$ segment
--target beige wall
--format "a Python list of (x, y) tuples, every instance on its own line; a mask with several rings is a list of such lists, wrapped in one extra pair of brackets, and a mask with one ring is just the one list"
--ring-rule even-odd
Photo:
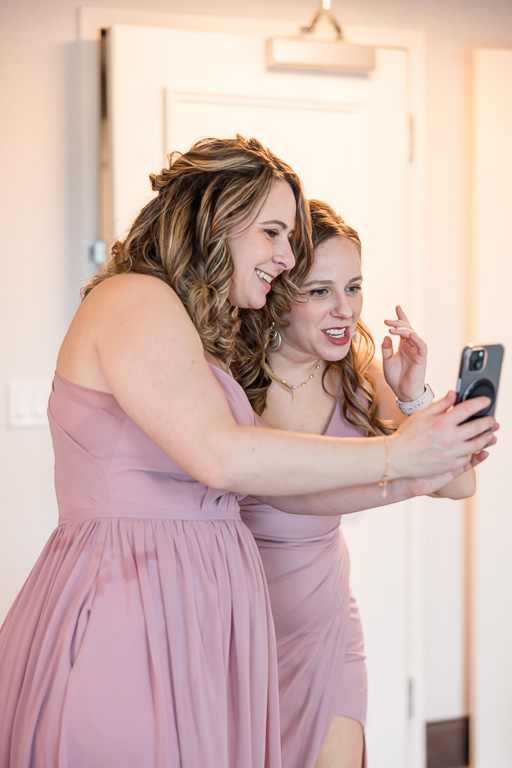
[[(0, 392), (5, 396), (7, 382), (12, 378), (51, 377), (58, 347), (78, 298), (78, 278), (85, 273), (78, 242), (79, 156), (78, 93), (77, 0), (0, 0), (0, 73), (2, 114), (1, 179), (2, 206), (0, 332)], [(430, 379), (439, 393), (453, 386), (459, 349), (466, 338), (472, 311), (463, 294), (469, 283), (470, 167), (471, 52), (478, 47), (512, 47), (512, 3), (508, 0), (422, 0), (413, 4), (408, 0), (334, 0), (333, 6), (342, 24), (424, 30), (426, 43), (426, 246), (429, 268), (425, 290), (427, 318), (425, 333), (431, 352)], [(428, 720), (459, 716), (467, 711), (465, 664), (465, 512), (462, 504), (441, 503), (425, 521), (425, 607), (428, 632), (425, 642), (425, 713)], [(3, 416), (0, 425), (0, 617), (4, 615), (55, 524), (57, 514), (52, 485), (52, 460), (49, 433), (44, 429), (8, 430)], [(190, 0), (181, 3), (175, 0), (110, 0), (108, 6), (161, 11), (296, 19), (299, 26), (309, 20), (317, 3), (310, 0)]]

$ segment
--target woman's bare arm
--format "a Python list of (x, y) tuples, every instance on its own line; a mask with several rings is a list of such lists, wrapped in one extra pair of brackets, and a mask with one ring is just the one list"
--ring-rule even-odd
[[(310, 493), (297, 496), (283, 496), (253, 495), (257, 500), (290, 514), (344, 515), (368, 509), (378, 508), (423, 495), (435, 496), (438, 490), (445, 487), (449, 488), (459, 474), (467, 473), (471, 466), (466, 466), (454, 472), (447, 472), (433, 477), (414, 480), (399, 478), (388, 482), (385, 497), (382, 493), (382, 487), (376, 483), (351, 486), (318, 493)], [(485, 460), (489, 455), (487, 451), (481, 451), (472, 458), (472, 467)]]
[[(341, 486), (378, 481), (384, 472), (385, 454), (384, 438), (338, 439), (241, 426), (236, 423), (223, 392), (206, 361), (199, 336), (179, 298), (163, 281), (144, 275), (128, 274), (111, 277), (96, 287), (84, 301), (71, 327), (58, 364), (61, 373), (77, 383), (89, 386), (80, 370), (80, 360), (87, 356), (89, 368), (93, 358), (98, 362), (97, 388), (112, 392), (125, 412), (170, 456), (193, 477), (213, 487), (251, 494), (257, 493), (291, 495), (334, 489)], [(453, 402), (453, 397), (449, 396), (408, 421), (407, 428), (390, 438), (389, 477), (424, 476), (446, 470), (455, 471), (466, 463), (470, 453), (482, 447), (478, 432), (493, 425), (493, 419), (483, 419), (458, 427), (458, 422), (485, 405), (488, 401), (473, 399), (444, 414)]]

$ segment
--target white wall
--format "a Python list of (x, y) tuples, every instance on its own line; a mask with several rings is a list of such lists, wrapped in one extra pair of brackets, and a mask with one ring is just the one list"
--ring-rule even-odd
[[(58, 347), (78, 298), (78, 276), (84, 273), (78, 235), (78, 59), (77, 42), (78, 0), (0, 0), (0, 90), (2, 109), (2, 136), (0, 161), (2, 283), (0, 306), (0, 393), (4, 396), (8, 379), (51, 376)], [(343, 25), (424, 30), (426, 39), (427, 133), (426, 245), (429, 267), (425, 288), (427, 326), (423, 329), (431, 351), (430, 380), (439, 393), (454, 385), (459, 350), (466, 337), (472, 312), (463, 294), (469, 280), (467, 262), (470, 246), (470, 64), (474, 47), (512, 47), (512, 2), (506, 0), (429, 0), (333, 0), (334, 9)], [(443, 503), (433, 507), (424, 523), (425, 601), (427, 635), (425, 639), (425, 714), (431, 720), (460, 716), (467, 711), (465, 583), (465, 512), (462, 504)], [(56, 521), (50, 441), (47, 429), (9, 430), (3, 417), (0, 421), (0, 617), (5, 614)], [(268, 18), (296, 19), (298, 27), (310, 20), (317, 0), (186, 0), (111, 0), (110, 7)]]
[[(480, 494), (475, 500), (473, 511), (472, 559), (474, 564), (472, 591), (472, 707), (476, 716), (472, 733), (473, 761), (476, 768), (508, 768), (512, 763), (512, 731), (509, 726), (512, 709), (512, 616), (510, 610), (510, 587), (512, 583), (512, 561), (510, 554), (512, 527), (508, 489), (504, 481), (509, 472), (512, 438), (508, 426), (512, 420), (512, 403), (505, 393), (510, 393), (511, 377), (512, 324), (509, 313), (512, 278), (512, 240), (510, 231), (512, 158), (512, 50), (478, 50), (474, 58), (474, 189), (474, 281), (473, 300), (475, 323), (488, 339), (499, 338), (506, 350), (500, 387), (501, 391), (498, 407), (499, 420), (505, 428), (500, 436), (500, 444), (493, 461), (484, 466), (480, 475)], [(489, 305), (488, 296), (494, 301)]]

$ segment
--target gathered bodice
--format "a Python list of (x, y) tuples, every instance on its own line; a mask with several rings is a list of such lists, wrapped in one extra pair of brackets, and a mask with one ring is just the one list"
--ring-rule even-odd
[[(191, 477), (152, 440), (122, 409), (112, 394), (90, 389), (68, 381), (56, 372), (50, 397), (48, 413), (55, 454), (55, 483), (59, 509), (59, 523), (63, 523), (99, 517), (145, 517), (155, 519), (239, 519), (239, 494), (209, 488)], [(222, 387), (237, 423), (255, 426), (255, 417), (242, 387), (227, 373), (210, 363), (211, 369)]]

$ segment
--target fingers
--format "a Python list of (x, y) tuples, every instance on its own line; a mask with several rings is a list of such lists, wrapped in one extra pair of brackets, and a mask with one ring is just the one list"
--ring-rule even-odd
[[(452, 419), (453, 423), (461, 424), (465, 421), (479, 412), (489, 408), (492, 402), (490, 398), (485, 396), (481, 396), (468, 399), (454, 406), (450, 415)], [(484, 422), (480, 423), (481, 419), (475, 419), (474, 424), (479, 424), (479, 433), (488, 429), (492, 430), (495, 423), (494, 417), (483, 417), (491, 420), (484, 426)], [(477, 430), (474, 434), (478, 434)]]
[[(399, 322), (406, 323), (410, 325), (411, 325), (409, 320), (406, 314), (400, 305), (397, 305), (395, 308), (396, 314)], [(395, 323), (398, 321), (392, 320), (387, 320), (384, 322), (391, 324), (391, 323)]]
[(409, 351), (412, 351), (411, 347), (415, 349), (417, 355), (426, 358), (427, 356), (427, 345), (415, 331), (399, 328), (397, 329), (390, 329), (389, 333), (391, 334), (400, 336), (401, 342), (406, 343), (409, 348)]
[(444, 397), (434, 402), (426, 408), (410, 417), (410, 419), (421, 417), (427, 415), (438, 415), (447, 411), (455, 405), (456, 397), (456, 393), (453, 391), (449, 391)]
[[(410, 417), (410, 419), (438, 415), (449, 411), (446, 417), (450, 425), (460, 425), (473, 415), (486, 408), (490, 405), (490, 398), (483, 396), (472, 398), (455, 405), (456, 395), (455, 391), (449, 391), (444, 397), (435, 401), (426, 408)], [(496, 423), (493, 417), (482, 417), (466, 424), (462, 428), (466, 429), (464, 439), (470, 439), (476, 435), (489, 430), (494, 432), (496, 429)]]
[(411, 324), (407, 316), (401, 307), (397, 305), (396, 309), (397, 319), (387, 319), (383, 322), (389, 327), (389, 333), (400, 337), (401, 342), (406, 343), (410, 343), (417, 347), (417, 351), (422, 355), (427, 355), (427, 348), (425, 343), (413, 329)]
[(426, 347), (425, 343), (422, 340), (415, 331), (410, 328), (403, 326), (399, 326), (395, 327), (389, 327), (389, 333), (394, 336), (399, 336), (401, 340), (405, 342), (409, 342), (417, 344), (420, 342)]
[(399, 305), (396, 308), (397, 319), (384, 319), (385, 324), (393, 328), (405, 328), (411, 331), (413, 330), (410, 322), (405, 313)]
[(494, 435), (490, 437), (489, 436), (485, 446), (484, 444), (484, 449), (485, 449), (494, 445), (497, 443), (497, 439)]
[[(451, 408), (450, 412), (447, 416), (449, 424), (461, 424), (480, 411), (488, 408), (491, 402), (490, 398), (485, 396), (480, 396), (466, 400), (456, 405), (456, 392), (450, 391), (442, 398), (437, 400), (417, 414), (413, 415), (416, 417), (435, 415), (444, 413)], [(469, 423), (480, 426), (474, 430), (468, 430), (470, 438), (476, 434), (488, 430), (494, 431), (498, 428), (493, 417), (481, 417), (489, 421), (484, 422), (480, 418)]]
[[(486, 448), (496, 444), (497, 440), (496, 436), (492, 435), (491, 438), (487, 437), (487, 441), (483, 447), (484, 448), (476, 449), (469, 457), (461, 472), (465, 472), (477, 466), (487, 459), (490, 455), (489, 451), (485, 450)], [(485, 435), (478, 435), (479, 442), (481, 442)]]
[(485, 450), (482, 450), (472, 455), (470, 461), (470, 468), (474, 468), (480, 464), (484, 461), (490, 456), (489, 452)]
[[(480, 433), (474, 437), (464, 441), (460, 448), (461, 452), (467, 449), (468, 453), (472, 454), (482, 450), (484, 450), (492, 445), (496, 442), (496, 438), (494, 436), (490, 438), (488, 431), (483, 433)], [(471, 422), (471, 426), (478, 423), (480, 421), (485, 421), (484, 419)], [(459, 428), (461, 432), (464, 427), (470, 425), (465, 425)]]
[(396, 306), (396, 311), (397, 319), (384, 319), (385, 324), (389, 326), (394, 328), (406, 325), (412, 331), (412, 326), (408, 319), (406, 315), (400, 306)]
[(468, 460), (465, 456), (454, 464), (452, 469), (447, 471), (423, 480), (417, 481), (419, 484), (424, 483), (422, 493), (429, 493), (434, 492), (447, 485), (460, 476), (473, 469), (486, 460), (490, 455), (486, 450), (482, 450), (472, 455)]

